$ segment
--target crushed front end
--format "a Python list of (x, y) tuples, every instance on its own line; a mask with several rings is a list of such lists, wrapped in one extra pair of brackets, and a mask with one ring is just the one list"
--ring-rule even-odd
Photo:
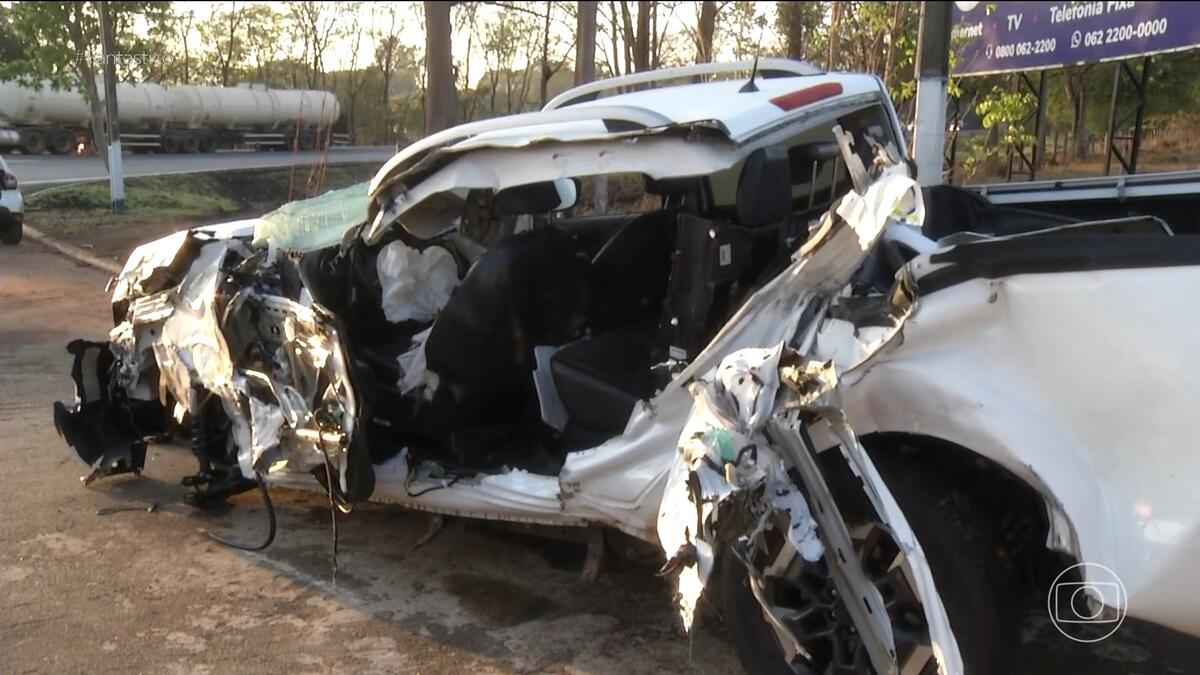
[(367, 453), (356, 451), (356, 429), (360, 414), (347, 353), (336, 318), (313, 301), (301, 282), (297, 259), (249, 246), (249, 236), (220, 236), (208, 230), (182, 231), (138, 248), (112, 283), (114, 326), (106, 343), (80, 340), (70, 343), (77, 400), (54, 405), (57, 430), (92, 470), (87, 479), (142, 470), (147, 440), (171, 437), (187, 439), (200, 465), (197, 474), (183, 478), (183, 484), (195, 488), (192, 500), (202, 505), (254, 487), (268, 472), (312, 472), (344, 502), (365, 498), (373, 488), (373, 474)]

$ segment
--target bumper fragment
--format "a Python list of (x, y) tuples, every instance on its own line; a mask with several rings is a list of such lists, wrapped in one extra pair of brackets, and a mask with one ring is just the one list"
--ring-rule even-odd
[(108, 344), (79, 339), (68, 344), (67, 351), (75, 357), (71, 372), (76, 391), (76, 399), (71, 405), (61, 401), (54, 403), (54, 421), (57, 431), (72, 448), (80, 459), (93, 470), (83, 479), (87, 484), (97, 478), (125, 473), (140, 473), (144, 465), (146, 446), (144, 432), (139, 429), (138, 421), (162, 424), (162, 420), (155, 420), (153, 411), (133, 409), (119, 392), (112, 387), (112, 375), (115, 358)]

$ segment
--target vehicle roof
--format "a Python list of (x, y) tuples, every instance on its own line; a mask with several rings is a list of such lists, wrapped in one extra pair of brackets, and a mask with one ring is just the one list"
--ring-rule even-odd
[(741, 91), (748, 81), (741, 79), (682, 84), (626, 93), (574, 104), (579, 107), (630, 105), (649, 110), (681, 125), (714, 121), (732, 140), (739, 141), (795, 111), (778, 106), (773, 100), (786, 95), (813, 89), (825, 84), (838, 84), (841, 88), (825, 88), (826, 96), (815, 101), (879, 92), (879, 86), (874, 76), (858, 74), (830, 73), (814, 75), (765, 78), (755, 78), (756, 91)]
[[(745, 91), (754, 61), (684, 66), (602, 80), (569, 90), (550, 101), (542, 111), (483, 120), (454, 127), (430, 136), (401, 150), (377, 173), (369, 188), (371, 197), (435, 151), (459, 152), (480, 147), (517, 147), (545, 141), (572, 142), (613, 138), (625, 134), (648, 133), (681, 126), (700, 125), (716, 128), (737, 144), (744, 143), (793, 116), (803, 115), (806, 108), (816, 103), (882, 93), (881, 85), (875, 76), (855, 73), (824, 73), (805, 63), (781, 59), (761, 59), (752, 90)], [(684, 79), (719, 74), (733, 78), (693, 83)], [(623, 88), (652, 85), (656, 88), (620, 93)], [(601, 97), (602, 92), (619, 92)]]

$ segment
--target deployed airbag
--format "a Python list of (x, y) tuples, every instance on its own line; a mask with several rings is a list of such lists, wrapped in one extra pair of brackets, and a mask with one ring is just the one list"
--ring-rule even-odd
[(457, 265), (452, 255), (446, 249), (432, 245), (421, 252), (399, 241), (393, 241), (382, 248), (376, 259), (377, 271), (381, 286), (383, 312), (388, 321), (395, 323), (410, 320), (426, 323), (432, 321), (446, 304), (452, 291), (459, 283)]

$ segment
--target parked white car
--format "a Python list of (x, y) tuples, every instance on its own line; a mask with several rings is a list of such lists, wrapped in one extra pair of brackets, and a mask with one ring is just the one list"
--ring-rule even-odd
[(19, 243), (23, 235), (24, 204), (17, 177), (11, 170), (1, 155), (0, 158), (0, 242), (12, 245)]
[(719, 603), (745, 666), (753, 672), (997, 672), (1017, 626), (1015, 611), (1035, 597), (1074, 639), (1092, 639), (1127, 615), (1200, 635), (1200, 590), (1187, 581), (1200, 549), (1200, 462), (1189, 417), (1200, 404), (1200, 375), (1188, 369), (1198, 325), (1185, 307), (1200, 291), (1200, 240), (1174, 236), (1155, 218), (1086, 222), (991, 204), (952, 187), (918, 188), (895, 112), (880, 80), (861, 74), (827, 74), (796, 62), (765, 59), (637, 74), (571, 89), (538, 112), (472, 123), (431, 136), (401, 151), (380, 170), (356, 209), (298, 207), (279, 217), (178, 233), (136, 249), (112, 288), (116, 326), (106, 340), (72, 342), (77, 401), (55, 406), (57, 428), (92, 470), (91, 478), (141, 469), (147, 440), (165, 432), (189, 435), (201, 471), (184, 479), (200, 506), (245, 490), (285, 484), (328, 490), (341, 511), (360, 499), (473, 518), (618, 530), (661, 547), (688, 628), (705, 586)]

